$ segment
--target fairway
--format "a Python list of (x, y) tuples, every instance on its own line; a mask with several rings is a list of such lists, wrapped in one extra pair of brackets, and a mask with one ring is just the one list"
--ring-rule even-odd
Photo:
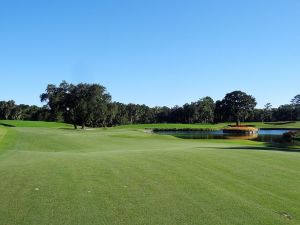
[(5, 121), (14, 127), (0, 126), (0, 225), (7, 225), (152, 225), (241, 225), (245, 224), (258, 225), (279, 225), (300, 224), (300, 150), (287, 151), (265, 146), (261, 143), (247, 141), (205, 140), (184, 140), (169, 136), (161, 136), (145, 132), (143, 125), (114, 128), (77, 131), (64, 124), (25, 122), (15, 124)]

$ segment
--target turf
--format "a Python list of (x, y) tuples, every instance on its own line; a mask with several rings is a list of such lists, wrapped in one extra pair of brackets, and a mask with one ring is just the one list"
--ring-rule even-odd
[(11, 120), (0, 120), (0, 126), (13, 127), (32, 127), (39, 128), (37, 127), (50, 128), (71, 128), (72, 126), (68, 124), (62, 123), (52, 122), (34, 121), (29, 121)]
[(7, 130), (4, 128), (0, 126), (0, 144), (2, 140), (6, 134)]
[(147, 133), (142, 129), (128, 127), (80, 131), (69, 130), (67, 125), (60, 126), (52, 125), (44, 127), (39, 123), (31, 122), (31, 126), (25, 125), (14, 127), (0, 127), (0, 164), (0, 224), (7, 225), (74, 225), (92, 225), (96, 224), (113, 225), (177, 225), (187, 224), (220, 225), (237, 225), (246, 224), (257, 225), (300, 224), (300, 150), (295, 148), (292, 152), (265, 146), (261, 143), (246, 141), (236, 141), (214, 140), (206, 141), (178, 139), (174, 137)]
[[(186, 128), (197, 129), (197, 128), (201, 129), (205, 129), (209, 128), (214, 129), (221, 129), (226, 127), (229, 125), (236, 125), (233, 123), (220, 123), (216, 124), (147, 124), (127, 125), (119, 126), (120, 129), (146, 129), (146, 128), (150, 129), (152, 128), (167, 129), (178, 128), (176, 129)], [(300, 121), (296, 122), (276, 122), (272, 123), (252, 122), (244, 123), (242, 124), (250, 125), (254, 126), (258, 128), (272, 128), (276, 129), (285, 128), (289, 128), (300, 129)]]

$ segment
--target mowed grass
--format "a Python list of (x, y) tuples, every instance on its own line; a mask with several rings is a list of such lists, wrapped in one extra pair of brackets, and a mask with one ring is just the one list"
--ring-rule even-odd
[(300, 153), (297, 149), (291, 152), (264, 146), (260, 143), (248, 141), (229, 141), (221, 140), (215, 141), (187, 140), (147, 133), (142, 129), (117, 128), (77, 131), (63, 127), (42, 127), (40, 122), (38, 126), (0, 127), (3, 137), (0, 142), (0, 225), (74, 225), (92, 225), (96, 224), (113, 225), (181, 225), (185, 224), (222, 225), (235, 225), (248, 224), (255, 225), (300, 224)]
[[(235, 125), (235, 123), (227, 123), (207, 124), (169, 124), (165, 123), (167, 124), (149, 124), (125, 125), (119, 126), (119, 128), (130, 129), (151, 129), (155, 128), (164, 129), (176, 129), (186, 128), (197, 129), (221, 129), (226, 127), (229, 125)], [(285, 128), (300, 129), (300, 121), (296, 121), (298, 122), (276, 122), (272, 123), (252, 122), (246, 122), (241, 124), (244, 125), (250, 125), (254, 126), (258, 128), (271, 128), (278, 129)]]
[(13, 120), (0, 120), (0, 126), (13, 127), (32, 127), (39, 128), (37, 127), (50, 128), (70, 128), (73, 127), (69, 124), (54, 122), (33, 121), (29, 121)]
[[(155, 128), (166, 129), (176, 129), (187, 128), (198, 129), (196, 128), (203, 129), (221, 129), (226, 127), (229, 125), (235, 125), (235, 123), (228, 123), (206, 124), (180, 124), (164, 123), (159, 124), (141, 124), (125, 125), (117, 126), (114, 128), (123, 129), (151, 129)], [(39, 128), (37, 127), (46, 128), (73, 128), (73, 126), (69, 124), (54, 122), (32, 121), (5, 120), (0, 120), (0, 126), (15, 127), (32, 127)], [(254, 126), (258, 128), (272, 128), (276, 129), (285, 128), (300, 129), (300, 121), (292, 122), (287, 121), (285, 122), (272, 122), (268, 123), (258, 122), (246, 122), (241, 125), (250, 125)]]
[(0, 144), (5, 135), (7, 130), (4, 128), (0, 126)]

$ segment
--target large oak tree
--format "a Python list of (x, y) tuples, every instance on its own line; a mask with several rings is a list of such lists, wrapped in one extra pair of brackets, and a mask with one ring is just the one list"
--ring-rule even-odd
[(57, 118), (61, 113), (64, 117), (65, 121), (73, 123), (75, 130), (77, 127), (77, 125), (81, 125), (83, 130), (87, 124), (95, 126), (104, 126), (106, 125), (108, 105), (111, 103), (111, 95), (107, 92), (105, 87), (98, 84), (91, 84), (81, 83), (76, 85), (68, 83), (64, 81), (58, 86), (51, 84), (47, 86), (46, 92), (41, 95), (41, 102), (47, 102), (48, 106)]
[(245, 93), (246, 92), (238, 91), (233, 91), (235, 92), (228, 93), (221, 102), (221, 107), (224, 113), (227, 114), (228, 118), (232, 118), (236, 121), (236, 125), (239, 126), (241, 121), (246, 119), (250, 117), (252, 114), (256, 105), (257, 105), (256, 99), (252, 96)]

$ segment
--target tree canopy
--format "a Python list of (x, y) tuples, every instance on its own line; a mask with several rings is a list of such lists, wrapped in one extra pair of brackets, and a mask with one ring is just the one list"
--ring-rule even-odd
[(245, 92), (239, 91), (233, 91), (235, 92), (228, 93), (220, 103), (220, 106), (228, 118), (233, 118), (236, 122), (237, 125), (240, 125), (241, 120), (244, 120), (248, 118), (253, 114), (255, 106), (257, 105), (255, 98), (250, 95), (246, 94)]
[(300, 120), (300, 95), (296, 95), (289, 104), (282, 105), (277, 108), (272, 107), (271, 103), (267, 103), (263, 109), (259, 109), (255, 108), (256, 104), (255, 98), (241, 91), (236, 91), (229, 93), (221, 100), (214, 101), (210, 96), (201, 98), (197, 101), (178, 106), (170, 107), (165, 106), (159, 107), (150, 107), (143, 104), (135, 104), (131, 103), (127, 104), (112, 101), (112, 97), (107, 91), (105, 87), (99, 84), (88, 84), (84, 83), (76, 84), (71, 84), (64, 81), (58, 85), (50, 84), (46, 87), (45, 91), (40, 97), (41, 101), (46, 103), (44, 107), (32, 106), (22, 104), (18, 105), (13, 100), (7, 101), (0, 101), (0, 119), (54, 121), (65, 122), (73, 124), (76, 129), (77, 126), (102, 127), (126, 124), (157, 123), (211, 123), (235, 121), (238, 124), (243, 121), (260, 121), (264, 122)]
[(81, 83), (77, 85), (69, 84), (64, 81), (58, 86), (56, 86), (51, 84), (46, 87), (46, 92), (41, 95), (41, 102), (47, 102), (47, 104), (53, 114), (53, 116), (58, 118), (59, 115), (62, 115), (66, 121), (71, 122), (77, 129), (77, 125), (81, 125), (84, 130), (86, 125), (99, 126), (99, 125), (106, 126), (108, 104), (112, 103), (111, 102), (111, 95), (107, 92), (105, 87), (98, 84), (89, 84)]

